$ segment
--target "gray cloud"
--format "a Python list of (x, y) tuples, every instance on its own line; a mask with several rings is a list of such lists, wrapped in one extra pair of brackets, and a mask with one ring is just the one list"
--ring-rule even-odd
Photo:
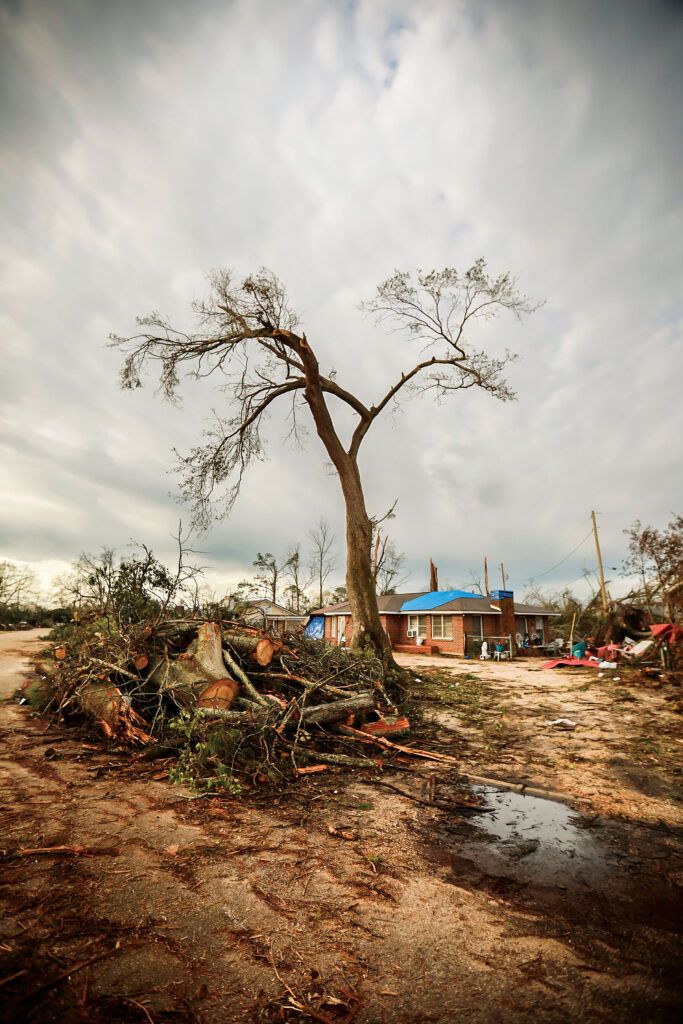
[[(462, 265), (485, 253), (495, 269), (511, 267), (527, 292), (547, 303), (526, 325), (486, 324), (479, 339), (498, 351), (508, 345), (523, 357), (510, 371), (519, 403), (505, 406), (471, 392), (439, 407), (424, 398), (380, 423), (363, 456), (370, 509), (380, 512), (400, 499), (392, 532), (409, 559), (414, 586), (424, 584), (430, 554), (456, 583), (488, 557), (505, 563), (515, 586), (559, 561), (586, 533), (590, 508), (600, 511), (607, 563), (616, 566), (624, 547), (621, 532), (636, 516), (662, 524), (680, 505), (681, 262), (682, 248), (680, 96), (683, 20), (676, 6), (663, 3), (357, 3), (60, 3), (6, 3), (2, 10), (2, 324), (5, 351), (0, 382), (4, 495), (0, 495), (0, 556), (36, 561), (74, 558), (80, 549), (144, 539), (165, 555), (180, 510), (169, 497), (171, 448), (188, 449), (218, 395), (189, 382), (181, 413), (146, 393), (122, 394), (116, 388), (117, 356), (103, 346), (109, 330), (127, 331), (137, 314), (157, 307), (182, 320), (210, 267), (227, 265), (243, 272), (265, 263), (282, 276), (320, 357), (371, 401), (410, 360), (410, 344), (373, 326), (355, 308), (394, 267)], [(271, 460), (254, 468), (233, 516), (199, 541), (219, 576), (241, 576), (258, 548), (281, 549), (304, 535), (322, 513), (343, 533), (338, 485), (326, 471), (315, 435), (303, 453), (281, 445), (282, 413), (271, 419)], [(567, 583), (593, 562), (587, 545), (544, 581)]]

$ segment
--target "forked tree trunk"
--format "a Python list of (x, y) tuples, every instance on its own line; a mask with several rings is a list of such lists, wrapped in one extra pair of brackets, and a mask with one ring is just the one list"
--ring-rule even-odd
[(351, 608), (353, 632), (352, 647), (373, 650), (387, 669), (397, 669), (389, 640), (380, 623), (371, 559), (372, 526), (367, 512), (356, 455), (345, 450), (337, 434), (321, 387), (318, 361), (309, 346), (304, 335), (300, 340), (298, 352), (304, 366), (306, 379), (305, 395), (315, 423), (317, 432), (327, 451), (338, 473), (345, 502), (347, 562), (346, 573), (347, 594)]

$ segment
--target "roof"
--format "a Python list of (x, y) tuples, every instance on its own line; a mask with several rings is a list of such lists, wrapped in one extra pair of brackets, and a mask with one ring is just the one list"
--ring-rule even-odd
[(515, 602), (514, 606), (515, 614), (517, 615), (542, 616), (557, 616), (561, 614), (559, 611), (541, 606), (523, 604)]
[(269, 618), (284, 618), (292, 620), (306, 619), (307, 615), (298, 614), (268, 599), (256, 599), (245, 603), (249, 608), (253, 609), (254, 613), (263, 613)]
[[(483, 596), (464, 591), (426, 592), (385, 595), (377, 595), (378, 609), (380, 614), (414, 614), (437, 610), (439, 614), (445, 613), (468, 614), (501, 614), (500, 609)], [(514, 603), (514, 610), (516, 615), (529, 615), (548, 616), (561, 614), (554, 610), (537, 606)], [(351, 615), (350, 603), (346, 601), (313, 610), (310, 615)], [(424, 599), (433, 599), (438, 597), (444, 598), (441, 602), (423, 603)]]
[(401, 608), (401, 611), (413, 611), (430, 610), (444, 606), (454, 601), (465, 600), (476, 600), (479, 596), (463, 590), (448, 590), (446, 591), (434, 591), (423, 594), (418, 597), (405, 601)]
[[(418, 593), (382, 595), (377, 595), (378, 608), (380, 613), (398, 613), (401, 609), (402, 604), (407, 600), (419, 597), (425, 592), (416, 592)], [(324, 614), (351, 614), (350, 603), (346, 601), (316, 609), (310, 612), (311, 615)]]

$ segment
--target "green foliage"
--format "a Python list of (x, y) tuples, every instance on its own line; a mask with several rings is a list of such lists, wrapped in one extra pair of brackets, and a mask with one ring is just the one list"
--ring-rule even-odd
[(55, 591), (62, 604), (83, 613), (98, 614), (112, 620), (120, 626), (128, 625), (157, 616), (176, 603), (196, 605), (198, 600), (198, 580), (203, 570), (185, 562), (184, 539), (181, 524), (176, 538), (178, 545), (178, 564), (174, 571), (169, 571), (145, 544), (136, 544), (137, 553), (129, 557), (119, 557), (113, 549), (104, 548), (96, 555), (83, 552), (73, 564), (71, 572), (54, 580)]
[(210, 727), (205, 720), (195, 718), (191, 711), (184, 710), (169, 723), (170, 730), (181, 736), (185, 742), (177, 762), (169, 771), (169, 780), (175, 784), (187, 785), (202, 792), (225, 791), (237, 797), (243, 789), (226, 760), (231, 762), (242, 737), (238, 730)]

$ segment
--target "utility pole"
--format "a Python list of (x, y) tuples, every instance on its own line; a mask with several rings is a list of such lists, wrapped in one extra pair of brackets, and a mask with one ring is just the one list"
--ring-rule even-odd
[(507, 589), (506, 584), (506, 576), (503, 563), (501, 563), (500, 566), (502, 581), (503, 586), (502, 589), (505, 590)]
[(594, 536), (599, 570), (599, 577), (603, 609), (606, 613), (608, 610), (608, 605), (604, 577), (603, 565), (599, 541), (595, 511), (592, 511), (591, 513)]
[(484, 559), (484, 567), (485, 589), (487, 599), (490, 595), (487, 558), (486, 556)]

